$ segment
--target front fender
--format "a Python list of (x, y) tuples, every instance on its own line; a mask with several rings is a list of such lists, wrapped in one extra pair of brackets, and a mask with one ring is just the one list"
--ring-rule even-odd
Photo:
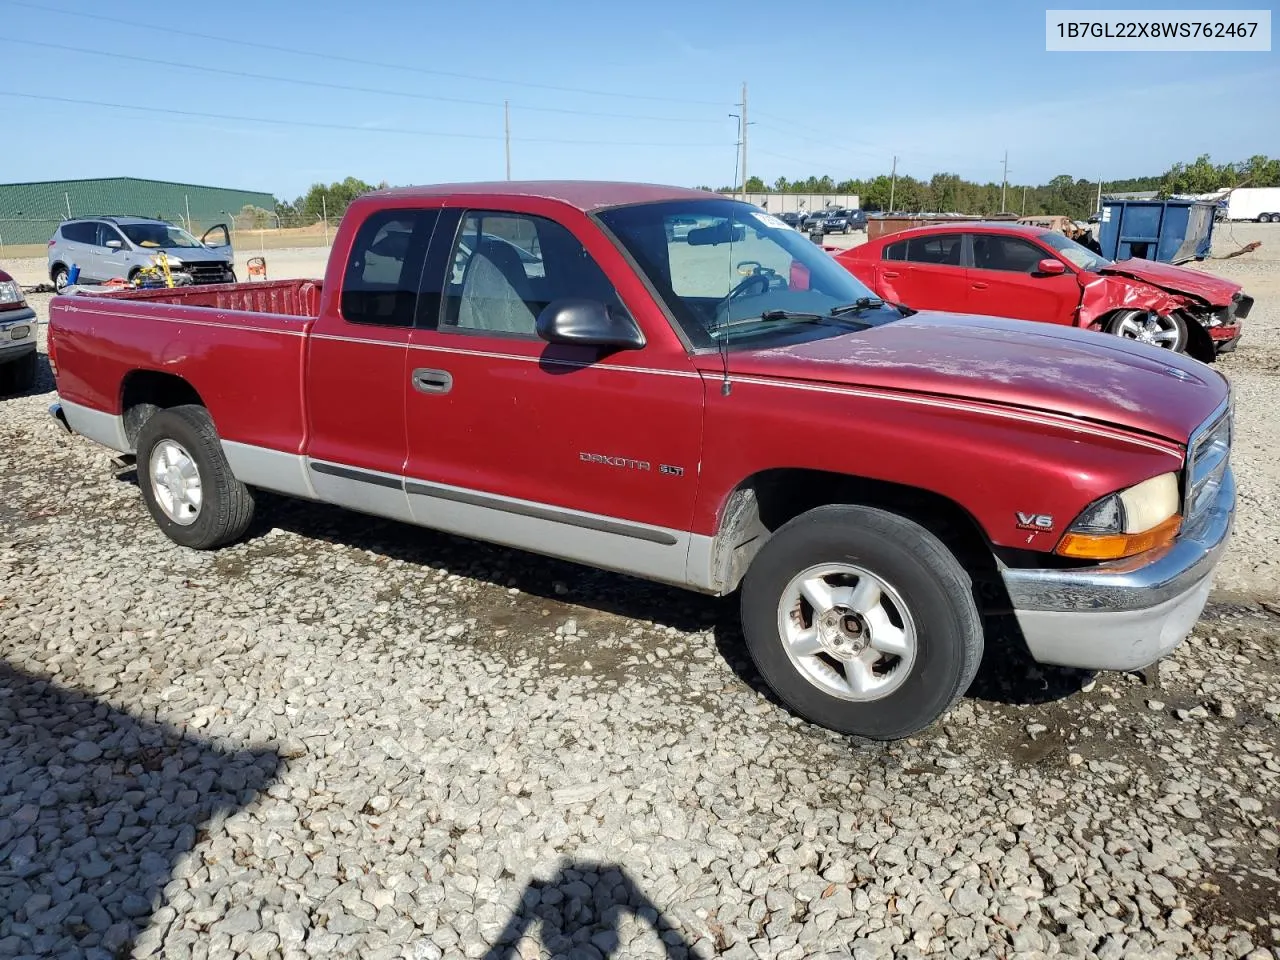
[(1101, 318), (1118, 310), (1134, 309), (1154, 311), (1166, 315), (1195, 301), (1187, 297), (1173, 294), (1146, 283), (1121, 276), (1103, 275), (1085, 285), (1078, 313), (1077, 325), (1084, 328), (1101, 329)]

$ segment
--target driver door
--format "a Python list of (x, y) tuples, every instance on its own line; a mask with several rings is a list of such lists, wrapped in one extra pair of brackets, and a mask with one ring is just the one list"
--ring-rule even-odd
[[(435, 305), (410, 337), (406, 401), (408, 444), (405, 481), (414, 519), (425, 525), (608, 568), (627, 567), (656, 579), (683, 582), (701, 451), (703, 384), (663, 316), (616, 249), (583, 217), (576, 233), (560, 222), (521, 210), (445, 210), (430, 253), (424, 286)], [(548, 344), (536, 334), (536, 318), (549, 302), (568, 297), (596, 298), (628, 312), (645, 333), (646, 345), (636, 351)]]
[(233, 256), (232, 242), (227, 224), (217, 224), (206, 231), (201, 237), (201, 243), (230, 262)]

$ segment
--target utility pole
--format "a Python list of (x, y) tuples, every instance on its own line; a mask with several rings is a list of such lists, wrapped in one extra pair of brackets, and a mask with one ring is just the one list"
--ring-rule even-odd
[(504, 100), (504, 125), (505, 157), (506, 179), (511, 181), (510, 129), (509, 112), (509, 100)]
[(1103, 182), (1101, 177), (1098, 182), (1097, 199), (1095, 212), (1101, 215), (1102, 191)]
[(1026, 198), (1027, 191), (1027, 187), (1028, 186), (1024, 185), (1023, 192), (1021, 210), (1020, 216), (1025, 216)]
[(1005, 203), (1008, 175), (1008, 166), (1007, 162), (1008, 158), (1007, 150), (1006, 148), (1003, 161), (1003, 174), (1001, 200), (1001, 213), (1006, 212), (1006, 201)]
[(329, 235), (327, 217), (327, 202), (325, 193), (322, 191), (321, 195), (322, 205), (322, 217), (324, 225), (325, 248), (329, 247)]
[(894, 200), (896, 188), (896, 164), (898, 159), (896, 155), (893, 158), (891, 178), (891, 190), (889, 206), (889, 212), (891, 215), (894, 211)]
[(747, 129), (748, 125), (747, 110), (747, 86), (745, 80), (742, 85), (741, 118), (742, 129), (741, 140), (742, 159), (741, 163), (742, 167), (743, 198), (744, 202), (747, 197), (747, 182), (748, 176), (747, 169)]

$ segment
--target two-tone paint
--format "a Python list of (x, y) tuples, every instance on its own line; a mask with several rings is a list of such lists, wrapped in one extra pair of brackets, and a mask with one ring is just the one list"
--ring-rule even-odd
[[(743, 533), (728, 522), (736, 492), (777, 471), (797, 470), (879, 481), (948, 500), (971, 518), (992, 547), (1048, 553), (1074, 517), (1099, 497), (1183, 465), (1188, 437), (1228, 397), (1224, 378), (1192, 360), (1070, 330), (1031, 331), (1017, 321), (921, 314), (879, 327), (775, 349), (733, 349), (725, 356), (690, 349), (641, 275), (592, 214), (611, 205), (707, 196), (696, 191), (631, 184), (550, 183), (531, 185), (475, 184), (381, 192), (357, 200), (342, 220), (323, 284), (298, 282), (294, 294), (277, 291), (285, 310), (239, 309), (242, 286), (195, 293), (55, 297), (51, 307), (51, 341), (65, 417), (74, 430), (127, 453), (133, 441), (125, 410), (131, 382), (156, 372), (182, 378), (209, 410), (236, 476), (249, 484), (714, 593), (733, 590), (742, 572), (724, 554)], [(549, 217), (569, 228), (601, 266), (644, 335), (644, 347), (608, 354), (498, 334), (349, 323), (338, 310), (344, 270), (358, 225), (376, 211), (425, 208), (495, 210)], [(445, 393), (414, 388), (423, 370), (451, 380)], [(1018, 522), (1030, 515), (1058, 518), (1053, 529)], [(608, 459), (649, 463), (654, 469), (618, 469)]]

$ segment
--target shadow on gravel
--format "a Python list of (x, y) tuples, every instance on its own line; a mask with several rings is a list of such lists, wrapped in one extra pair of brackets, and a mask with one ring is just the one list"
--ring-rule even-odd
[(103, 960), (130, 955), (132, 942), (150, 925), (176, 861), (199, 841), (203, 826), (250, 803), (274, 778), (282, 762), (273, 750), (229, 752), (129, 714), (0, 661), (0, 957), (72, 955)]
[(6, 391), (4, 371), (0, 371), (0, 403), (11, 400), (48, 393), (55, 389), (55, 380), (46, 354), (37, 352), (37, 359), (36, 378), (31, 388), (24, 391), (15, 393)]
[(565, 860), (549, 882), (531, 881), (522, 894), (521, 903), (483, 960), (517, 960), (526, 955), (515, 946), (523, 938), (537, 936), (543, 948), (553, 956), (576, 956), (581, 947), (581, 956), (626, 957), (638, 952), (622, 939), (620, 921), (627, 913), (635, 916), (652, 930), (670, 960), (698, 956), (678, 928), (619, 865)]

